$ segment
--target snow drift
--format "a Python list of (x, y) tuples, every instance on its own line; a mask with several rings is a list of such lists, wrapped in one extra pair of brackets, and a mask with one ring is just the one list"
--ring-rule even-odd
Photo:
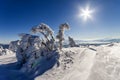
[(55, 67), (50, 70), (46, 72), (42, 75), (36, 78), (36, 80), (120, 80), (120, 50), (120, 44), (118, 43), (114, 43), (111, 47), (111, 44), (99, 46), (98, 47), (92, 46), (89, 48), (68, 48), (64, 49), (62, 53), (60, 55), (60, 67), (57, 68)]
[[(120, 79), (119, 75), (120, 76), (120, 43), (112, 43), (112, 44), (97, 46), (98, 47), (94, 46), (87, 47), (81, 48), (81, 47), (63, 48), (63, 50), (59, 53), (60, 55), (59, 60), (59, 64), (52, 65), (52, 67), (47, 70), (43, 73), (40, 73), (41, 68), (42, 66), (42, 70), (43, 70), (47, 69), (43, 67), (48, 66), (47, 62), (51, 64), (51, 62), (54, 62), (55, 58), (54, 58), (49, 61), (47, 61), (45, 57), (42, 57), (42, 60), (44, 63), (38, 64), (40, 65), (37, 69), (37, 70), (31, 75), (35, 77), (30, 79), (41, 80), (118, 80)], [(12, 58), (0, 58), (0, 61), (3, 61), (0, 64), (5, 63), (6, 63), (6, 60), (4, 59), (11, 60), (9, 63), (11, 62), (15, 62), (15, 58), (14, 60), (12, 56)], [(12, 72), (12, 69), (10, 72), (15, 74), (17, 73)], [(28, 77), (32, 76), (30, 75), (32, 74), (28, 74)], [(35, 74), (40, 74), (38, 75), (34, 76)], [(15, 79), (11, 79), (9, 80), (13, 80)], [(37, 60), (40, 61), (41, 61), (41, 60)], [(19, 80), (21, 80), (20, 78)], [(46, 66), (43, 66), (44, 65)]]

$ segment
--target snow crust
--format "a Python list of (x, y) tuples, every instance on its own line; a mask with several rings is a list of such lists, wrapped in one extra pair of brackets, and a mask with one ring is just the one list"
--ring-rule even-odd
[[(60, 63), (61, 63), (59, 68), (54, 67), (54, 68), (48, 71), (41, 76), (38, 77), (34, 80), (120, 80), (120, 48), (120, 43), (116, 43), (112, 44), (104, 45), (96, 47), (95, 46), (91, 46), (88, 48), (65, 48), (61, 54), (61, 56)], [(66, 54), (69, 54), (69, 57), (65, 57)], [(66, 60), (67, 59), (69, 60)]]
[[(50, 69), (49, 69), (42, 74), (34, 78), (34, 80), (120, 80), (120, 47), (120, 43), (110, 43), (110, 44), (98, 46), (92, 46), (81, 48), (83, 47), (62, 48), (64, 49), (61, 51), (60, 52), (59, 64), (60, 65), (56, 64)], [(0, 65), (11, 63), (16, 61), (15, 55), (3, 55), (5, 56), (0, 56)], [(16, 73), (18, 72), (14, 73), (15, 72), (11, 70), (7, 72), (9, 72), (13, 74), (18, 74)], [(35, 74), (38, 74), (39, 72), (40, 71), (35, 71)], [(42, 66), (38, 68), (44, 67), (44, 66), (40, 65)], [(32, 75), (28, 75), (29, 78)], [(0, 80), (2, 79), (0, 75)], [(3, 74), (1, 73), (0, 73), (1, 76)], [(6, 74), (6, 76), (8, 75), (10, 74)], [(23, 79), (18, 79), (21, 80)], [(0, 70), (2, 70), (1, 68)]]

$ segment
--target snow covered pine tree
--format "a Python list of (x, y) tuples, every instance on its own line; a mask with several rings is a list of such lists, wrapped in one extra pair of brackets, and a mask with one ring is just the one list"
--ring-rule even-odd
[(59, 41), (58, 44), (59, 42), (59, 48), (61, 51), (63, 43), (64, 39), (64, 31), (68, 29), (69, 29), (69, 24), (68, 23), (64, 23), (59, 26), (59, 31), (56, 37)]

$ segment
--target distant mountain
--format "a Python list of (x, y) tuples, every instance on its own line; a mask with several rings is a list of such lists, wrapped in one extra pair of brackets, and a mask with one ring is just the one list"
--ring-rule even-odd
[(99, 40), (95, 40), (93, 41), (104, 42), (120, 42), (120, 39), (103, 39)]
[[(118, 39), (105, 39), (93, 40), (89, 41), (83, 40), (76, 40), (74, 41), (78, 44), (89, 44), (87, 43), (96, 44), (100, 43), (98, 44), (105, 43), (118, 42), (120, 42), (120, 41), (119, 37)], [(4, 49), (7, 48), (8, 49), (9, 48), (9, 44), (0, 44), (0, 47), (1, 45)], [(69, 42), (70, 41), (66, 40), (64, 42), (65, 47), (67, 45), (68, 47)]]
[[(82, 45), (89, 44), (96, 45), (94, 44), (99, 45), (106, 44), (114, 42), (120, 42), (120, 39), (100, 39), (98, 40), (87, 40), (89, 41), (85, 40), (75, 40), (76, 44)], [(70, 41), (66, 40), (64, 42), (64, 47), (68, 47), (69, 42)]]

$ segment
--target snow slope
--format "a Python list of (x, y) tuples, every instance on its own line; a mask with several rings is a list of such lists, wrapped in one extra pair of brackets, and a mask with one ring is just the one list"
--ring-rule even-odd
[[(60, 64), (58, 68), (57, 64), (52, 68), (47, 71), (41, 75), (36, 77), (34, 80), (120, 80), (120, 47), (120, 43), (113, 43), (115, 44), (110, 44), (98, 46), (93, 46), (82, 48), (79, 47), (65, 48), (60, 52), (60, 58), (59, 60)], [(7, 69), (2, 67), (4, 63), (5, 64), (16, 62), (16, 60), (15, 55), (8, 55), (10, 56), (5, 55), (3, 58), (1, 55), (0, 60), (0, 80), (8, 80), (7, 77), (11, 77), (9, 76), (15, 77), (15, 79), (11, 78), (9, 80), (21, 80), (25, 79), (26, 80), (30, 80), (29, 77), (29, 75), (25, 75), (25, 74), (20, 72), (19, 70), (15, 69)], [(11, 73), (11, 75), (9, 74), (7, 73)], [(7, 72), (4, 71), (6, 70)], [(20, 77), (21, 75), (21, 79)], [(37, 74), (37, 71), (36, 72)]]
[(74, 64), (70, 71), (69, 70), (69, 75), (68, 73), (64, 75), (67, 75), (60, 80), (87, 80), (88, 77), (90, 73), (91, 69), (93, 65), (94, 60), (96, 53), (97, 52), (88, 49), (84, 49), (81, 53), (80, 50), (79, 48), (77, 51), (78, 54), (75, 56)]
[[(73, 64), (68, 67), (70, 68), (65, 70), (61, 68), (63, 67), (61, 66), (64, 66), (64, 64), (61, 64), (61, 65), (58, 70), (58, 68), (52, 68), (54, 69), (50, 70), (43, 75), (36, 78), (36, 80), (120, 80), (120, 50), (119, 52), (120, 48), (120, 44), (119, 43), (116, 43), (112, 44), (104, 45), (96, 47), (94, 46), (90, 46), (90, 48), (68, 48), (63, 50), (65, 51), (61, 54), (64, 54), (66, 50), (67, 52), (68, 50), (69, 54), (72, 52), (74, 53), (74, 57), (72, 54), (73, 59), (71, 60), (73, 60)], [(61, 58), (64, 60), (64, 57)]]
[(28, 76), (24, 73), (20, 72), (18, 68), (17, 70), (17, 66), (15, 62), (16, 62), (16, 59), (15, 54), (9, 55), (11, 54), (7, 55), (0, 56), (0, 80), (32, 80), (28, 78), (30, 77)]
[(91, 73), (88, 79), (89, 80), (120, 80), (120, 50), (119, 52), (120, 48), (120, 44), (118, 43), (116, 44), (115, 42), (111, 47), (111, 44), (102, 46), (97, 48), (97, 55), (96, 55), (94, 64), (91, 70)]
[[(61, 67), (56, 68), (55, 66), (54, 68), (50, 70), (45, 73), (44, 74), (44, 75), (38, 77), (34, 80), (82, 80), (80, 79), (84, 80), (88, 80), (87, 79), (90, 74), (91, 69), (93, 65), (95, 56), (96, 54), (96, 52), (90, 49), (86, 48), (67, 48), (62, 50), (64, 51), (61, 53), (60, 66)], [(66, 55), (68, 56), (65, 56)]]

